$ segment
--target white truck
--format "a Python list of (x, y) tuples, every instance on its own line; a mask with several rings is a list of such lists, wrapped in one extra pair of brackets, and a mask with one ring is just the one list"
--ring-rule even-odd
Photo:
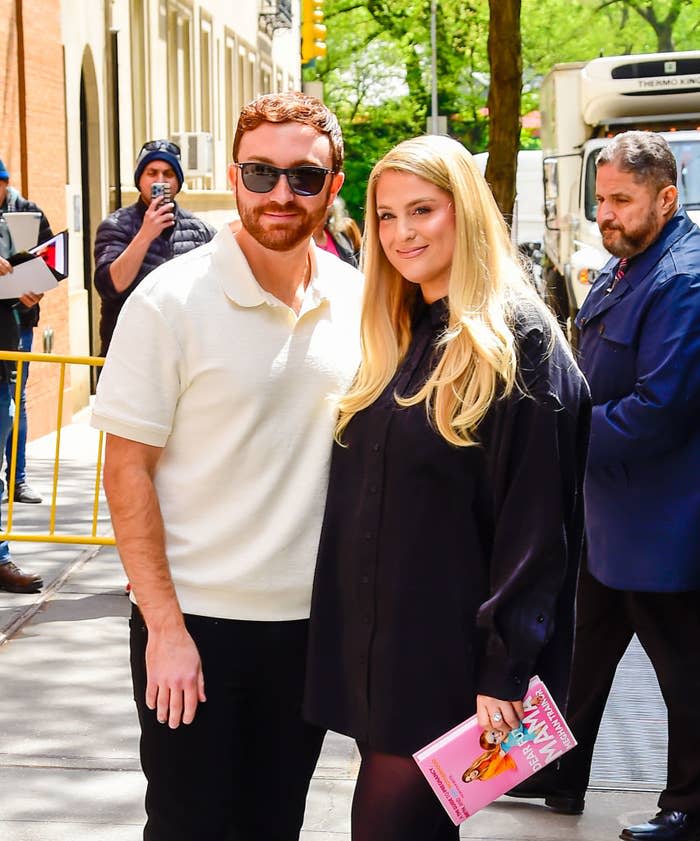
[(563, 323), (568, 323), (571, 339), (576, 340), (573, 320), (598, 272), (610, 257), (603, 247), (596, 220), (595, 163), (601, 148), (617, 133), (632, 129), (650, 130), (661, 133), (670, 144), (677, 161), (680, 202), (695, 221), (700, 223), (700, 51), (601, 57), (586, 63), (556, 64), (543, 80), (540, 99), (543, 164), (545, 228), (543, 240), (545, 296)]
[[(544, 219), (543, 212), (544, 202), (542, 180), (542, 152), (538, 150), (519, 150), (517, 156), (516, 183), (516, 191), (511, 228), (511, 239), (527, 259), (531, 268), (532, 279), (540, 294), (544, 294), (541, 272), (542, 242), (544, 227)], [(488, 160), (488, 152), (474, 154), (474, 160), (484, 176)]]

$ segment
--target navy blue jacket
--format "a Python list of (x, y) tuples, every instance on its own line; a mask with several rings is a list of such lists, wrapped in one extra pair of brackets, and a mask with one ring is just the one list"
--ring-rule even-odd
[(100, 322), (101, 356), (106, 355), (120, 310), (129, 296), (148, 273), (161, 264), (211, 240), (216, 232), (206, 222), (175, 204), (175, 224), (152, 241), (136, 276), (128, 288), (119, 293), (114, 287), (110, 273), (111, 264), (122, 254), (141, 228), (147, 207), (140, 198), (135, 204), (118, 209), (101, 222), (97, 230), (94, 249), (95, 267), (94, 284), (102, 300)]
[(594, 406), (585, 486), (586, 528), (589, 570), (604, 585), (625, 591), (674, 592), (700, 589), (700, 230), (681, 209), (670, 219), (655, 242), (632, 262), (626, 274), (607, 295), (618, 261), (609, 261), (591, 290), (576, 320), (581, 333), (581, 367), (589, 382)]

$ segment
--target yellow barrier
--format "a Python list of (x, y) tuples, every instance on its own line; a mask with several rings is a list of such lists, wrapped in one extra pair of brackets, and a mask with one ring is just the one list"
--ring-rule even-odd
[[(104, 363), (104, 359), (100, 357), (84, 356), (70, 356), (53, 354), (0, 351), (0, 361), (17, 361), (17, 373), (14, 400), (16, 409), (13, 423), (10, 474), (9, 479), (7, 520), (4, 531), (0, 529), (0, 539), (16, 541), (72, 544), (114, 545), (116, 540), (111, 536), (97, 534), (104, 439), (103, 433), (99, 432), (92, 512), (91, 534), (56, 534), (56, 517), (64, 391), (66, 365), (87, 365), (100, 368)], [(48, 533), (13, 532), (13, 516), (17, 444), (19, 431), (19, 412), (23, 375), (23, 362), (46, 362), (60, 365), (57, 408), (55, 456), (53, 470), (53, 479)]]

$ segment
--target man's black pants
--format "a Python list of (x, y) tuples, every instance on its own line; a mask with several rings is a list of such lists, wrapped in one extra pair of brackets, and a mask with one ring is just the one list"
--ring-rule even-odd
[(141, 763), (148, 782), (146, 798), (147, 821), (143, 841), (297, 841), (302, 824), (307, 790), (321, 748), (324, 731), (302, 721), (301, 713), (308, 621), (268, 622), (222, 620), (186, 615), (186, 625), (197, 646), (202, 661), (207, 701), (199, 705), (193, 723), (173, 729), (158, 723), (155, 712), (145, 707), (145, 650), (148, 633), (139, 610), (134, 607), (131, 620), (131, 661), (135, 698), (141, 726)]
[[(668, 713), (668, 759), (667, 786), (659, 798), (659, 808), (700, 813), (700, 729), (698, 725), (698, 700), (700, 696), (700, 594), (696, 591), (673, 593), (650, 593), (613, 590), (601, 584), (587, 570), (584, 563), (581, 570), (577, 600), (576, 636), (567, 719), (579, 745), (561, 759), (555, 788), (572, 792), (584, 793), (589, 781), (593, 751), (601, 720), (617, 667), (632, 637), (636, 633), (655, 670)], [(638, 725), (637, 716), (645, 704), (644, 700), (629, 698), (628, 702), (626, 743), (636, 746), (634, 752), (642, 753), (651, 735)], [(620, 764), (630, 763), (632, 751), (625, 751), (624, 742), (619, 757)], [(657, 718), (664, 716), (661, 708)]]

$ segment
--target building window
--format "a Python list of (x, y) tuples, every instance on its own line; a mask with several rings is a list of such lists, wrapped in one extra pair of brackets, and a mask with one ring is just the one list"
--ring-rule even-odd
[(254, 78), (255, 54), (248, 49), (245, 45), (239, 45), (238, 64), (238, 95), (240, 108), (250, 102), (255, 97)]
[(212, 23), (202, 15), (200, 19), (200, 62), (201, 82), (200, 86), (201, 92), (201, 130), (213, 133), (212, 104), (212, 79), (213, 75), (212, 64), (213, 57), (212, 44)]
[(149, 62), (146, 49), (147, 37), (147, 22), (143, 0), (131, 0), (130, 9), (131, 80), (132, 90), (133, 118), (133, 132), (132, 143), (135, 155), (150, 133), (148, 115), (148, 72)]
[(171, 133), (179, 131), (189, 131), (193, 129), (192, 88), (192, 11), (178, 5), (170, 5), (168, 16), (168, 86), (169, 108), (169, 129)]
[(224, 113), (225, 117), (225, 127), (224, 136), (226, 147), (227, 162), (230, 159), (236, 122), (240, 107), (238, 96), (237, 79), (237, 49), (233, 35), (227, 33), (225, 37), (224, 57), (225, 95)]
[(271, 69), (268, 65), (260, 64), (260, 93), (264, 94), (272, 92), (272, 73)]

